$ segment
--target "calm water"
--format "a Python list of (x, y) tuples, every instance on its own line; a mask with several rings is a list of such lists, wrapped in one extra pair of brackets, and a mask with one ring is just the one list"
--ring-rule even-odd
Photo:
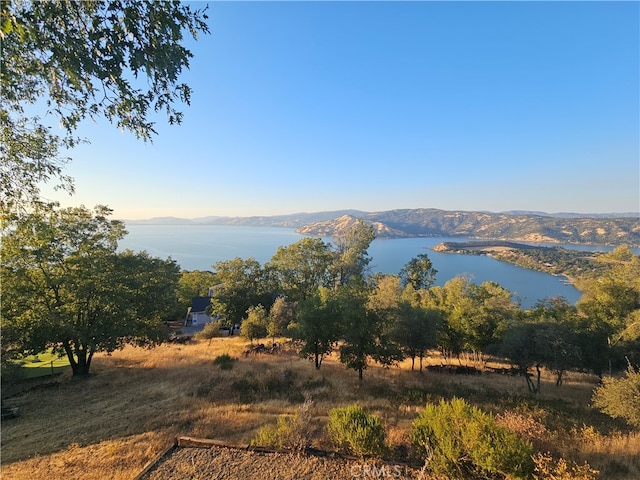
[[(269, 261), (279, 246), (289, 245), (304, 237), (292, 229), (263, 227), (209, 226), (183, 226), (127, 225), (128, 234), (120, 243), (120, 248), (138, 251), (146, 250), (150, 255), (163, 258), (171, 257), (185, 270), (211, 270), (214, 263), (224, 260), (253, 257), (262, 264)], [(486, 281), (494, 281), (511, 291), (524, 308), (530, 307), (540, 299), (561, 295), (574, 304), (580, 297), (580, 292), (572, 286), (564, 284), (562, 278), (521, 268), (483, 256), (449, 254), (434, 252), (430, 248), (444, 241), (465, 241), (461, 238), (432, 237), (434, 238), (377, 239), (373, 241), (368, 251), (371, 258), (372, 272), (397, 273), (411, 259), (421, 253), (426, 253), (437, 270), (436, 284), (441, 285), (457, 275), (465, 275), (473, 282), (479, 284)]]

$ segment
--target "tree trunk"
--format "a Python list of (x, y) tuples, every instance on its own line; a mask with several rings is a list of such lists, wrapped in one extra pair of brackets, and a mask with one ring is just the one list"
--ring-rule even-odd
[(412, 363), (411, 370), (414, 371), (415, 357), (415, 356), (410, 357), (412, 358)]
[(362, 382), (363, 378), (363, 369), (361, 368), (359, 368), (359, 381)]
[(86, 347), (80, 346), (75, 342), (73, 348), (68, 340), (63, 343), (63, 347), (66, 353), (70, 363), (74, 377), (79, 376), (87, 376), (89, 373), (89, 368), (94, 351), (91, 349), (88, 353)]

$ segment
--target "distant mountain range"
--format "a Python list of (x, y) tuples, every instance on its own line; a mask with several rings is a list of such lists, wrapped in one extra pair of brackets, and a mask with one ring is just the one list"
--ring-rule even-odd
[(233, 217), (212, 216), (189, 219), (170, 217), (161, 217), (144, 220), (124, 220), (127, 225), (225, 225), (279, 227), (293, 228), (301, 234), (315, 236), (332, 236), (349, 228), (359, 219), (373, 226), (379, 238), (398, 238), (405, 237), (438, 236), (510, 240), (516, 241), (606, 245), (618, 245), (625, 244), (635, 247), (640, 247), (640, 221), (638, 213), (587, 214), (514, 211), (497, 213), (482, 211), (448, 211), (436, 209), (402, 209), (380, 212), (367, 212), (355, 210), (346, 210), (271, 216)]

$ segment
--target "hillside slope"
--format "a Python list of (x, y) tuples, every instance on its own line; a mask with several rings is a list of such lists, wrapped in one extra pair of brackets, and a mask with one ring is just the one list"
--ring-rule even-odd
[(127, 225), (222, 225), (276, 227), (295, 228), (300, 234), (327, 237), (336, 235), (360, 218), (374, 227), (379, 238), (392, 238), (430, 236), (460, 237), (535, 242), (606, 245), (612, 246), (625, 244), (640, 248), (640, 218), (621, 213), (619, 217), (599, 215), (557, 214), (518, 212), (497, 213), (480, 211), (452, 211), (424, 208), (420, 209), (406, 209), (376, 212), (367, 212), (355, 210), (346, 210), (271, 216), (235, 217), (204, 217), (192, 219), (184, 219), (168, 217), (134, 221), (124, 220)]
[[(359, 218), (373, 225), (380, 237), (451, 236), (536, 242), (608, 245), (618, 245), (625, 244), (636, 247), (640, 246), (640, 223), (637, 218), (626, 217), (618, 218), (599, 218), (593, 217), (571, 218), (561, 218), (529, 214), (517, 215), (502, 213), (454, 211), (446, 211), (434, 209), (411, 209), (362, 214)], [(347, 214), (331, 220), (311, 223), (297, 229), (299, 233), (307, 235), (330, 236), (340, 232), (346, 221)]]

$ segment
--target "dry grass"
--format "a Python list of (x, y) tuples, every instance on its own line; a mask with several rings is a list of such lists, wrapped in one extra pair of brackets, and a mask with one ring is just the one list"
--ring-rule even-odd
[[(586, 461), (604, 474), (602, 478), (623, 479), (640, 478), (640, 433), (630, 431), (589, 408), (590, 397), (597, 380), (590, 375), (568, 374), (563, 386), (556, 388), (552, 374), (544, 371), (541, 397), (537, 399), (531, 397), (522, 378), (497, 375), (465, 376), (411, 372), (409, 360), (397, 368), (385, 369), (373, 366), (365, 371), (364, 382), (359, 383), (356, 372), (347, 370), (333, 357), (327, 358), (318, 372), (310, 362), (293, 355), (242, 357), (246, 344), (241, 339), (224, 337), (185, 345), (168, 344), (149, 350), (129, 347), (110, 356), (101, 355), (94, 358), (93, 375), (86, 379), (73, 379), (68, 372), (54, 379), (31, 381), (22, 385), (22, 391), (9, 398), (9, 404), (20, 407), (21, 417), (2, 423), (2, 478), (69, 478), (84, 479), (107, 478), (132, 478), (178, 434), (220, 439), (235, 443), (248, 442), (262, 425), (274, 422), (278, 415), (294, 412), (309, 394), (315, 400), (311, 409), (315, 430), (313, 447), (329, 448), (323, 427), (329, 409), (356, 402), (384, 419), (390, 442), (408, 449), (408, 432), (417, 413), (427, 402), (457, 396), (499, 415), (499, 421), (528, 438), (539, 448), (578, 462)], [(238, 359), (231, 370), (223, 370), (213, 365), (214, 358), (222, 353)], [(443, 361), (435, 355), (427, 360), (435, 365)]]

